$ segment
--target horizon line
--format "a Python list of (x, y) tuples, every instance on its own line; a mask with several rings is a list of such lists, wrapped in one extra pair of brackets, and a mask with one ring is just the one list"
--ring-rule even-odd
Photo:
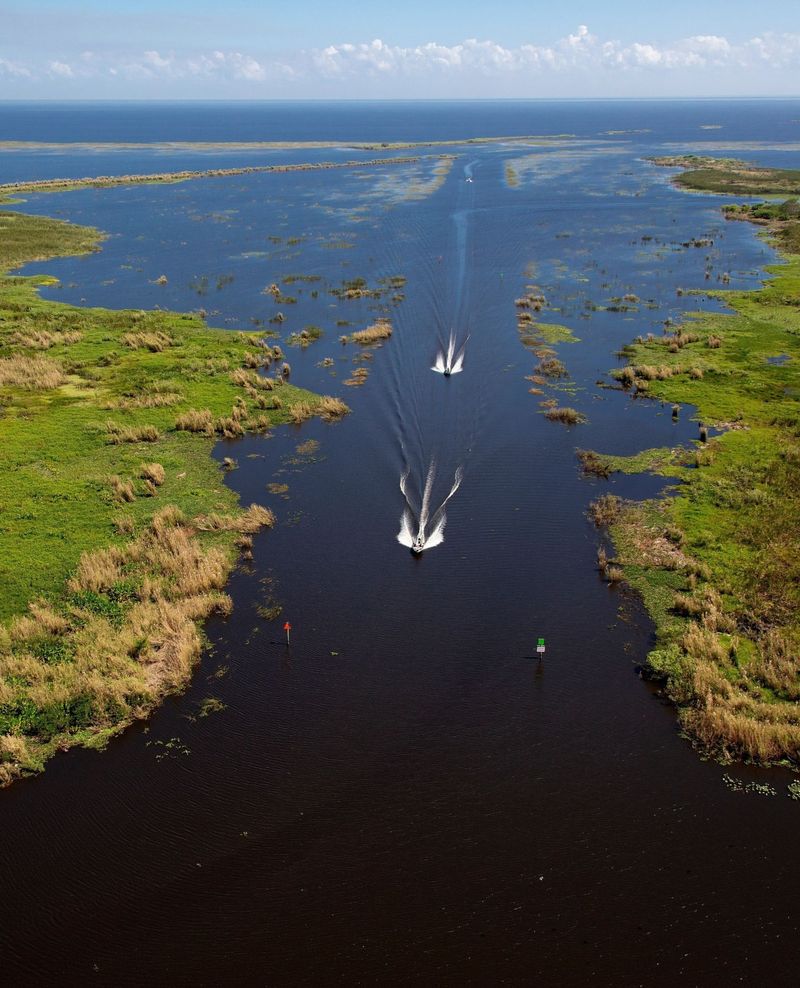
[(0, 98), (0, 105), (13, 104), (46, 103), (62, 104), (173, 103), (244, 103), (255, 104), (280, 103), (459, 103), (597, 102), (626, 102), (633, 103), (656, 102), (726, 101), (753, 100), (773, 101), (800, 100), (800, 94), (739, 94), (733, 95), (652, 96), (586, 96), (494, 97), (377, 97), (373, 98), (312, 96), (259, 98), (243, 97), (81, 97), (68, 98), (38, 97)]

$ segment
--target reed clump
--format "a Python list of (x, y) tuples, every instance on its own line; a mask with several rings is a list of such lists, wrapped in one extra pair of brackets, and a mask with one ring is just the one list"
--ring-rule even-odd
[(64, 384), (66, 379), (63, 369), (60, 365), (51, 359), (41, 356), (34, 356), (16, 355), (0, 359), (0, 387), (15, 387), (30, 391), (48, 390), (56, 388)]
[(229, 439), (236, 438), (244, 435), (244, 428), (238, 415), (233, 414), (229, 416), (221, 416), (214, 422), (214, 431), (219, 434), (224, 438)]
[(174, 345), (175, 341), (168, 334), (158, 331), (144, 332), (127, 333), (123, 334), (122, 339), (123, 344), (132, 349), (145, 349), (153, 353), (159, 353)]
[(373, 344), (388, 339), (392, 334), (393, 330), (391, 322), (388, 318), (379, 318), (375, 322), (364, 329), (352, 333), (349, 338), (351, 342), (366, 345)]
[(350, 387), (359, 387), (365, 384), (370, 372), (368, 367), (360, 367), (353, 370), (350, 377), (343, 381), (344, 385)]
[(273, 528), (276, 522), (276, 517), (271, 509), (252, 503), (248, 509), (234, 515), (224, 515), (215, 513), (196, 517), (193, 523), (198, 530), (205, 531), (221, 531), (236, 532), (242, 534), (253, 534), (264, 528)]
[(166, 477), (166, 471), (162, 464), (155, 463), (141, 463), (139, 477), (150, 482), (155, 486), (159, 487), (164, 484)]
[(562, 423), (570, 426), (580, 424), (586, 422), (586, 417), (575, 409), (568, 406), (561, 406), (547, 409), (544, 414), (548, 420)]
[(160, 434), (159, 430), (152, 424), (145, 424), (137, 426), (124, 426), (112, 421), (108, 421), (105, 426), (106, 442), (113, 445), (117, 445), (129, 443), (150, 443), (158, 441)]
[(214, 431), (214, 420), (211, 412), (208, 408), (200, 410), (192, 409), (180, 414), (176, 419), (175, 424), (175, 429), (208, 435), (213, 435)]
[(179, 391), (163, 390), (149, 391), (135, 395), (124, 395), (109, 402), (106, 407), (112, 409), (127, 410), (161, 408), (174, 406), (183, 400), (183, 396)]
[(605, 494), (589, 504), (589, 515), (597, 527), (607, 527), (613, 525), (618, 519), (621, 513), (622, 507), (622, 501), (617, 495)]
[(325, 421), (330, 422), (338, 420), (342, 418), (350, 412), (350, 408), (340, 399), (328, 396), (323, 396), (317, 406), (320, 417)]
[(569, 376), (565, 366), (557, 357), (547, 357), (539, 362), (535, 369), (536, 374), (547, 378), (556, 379)]
[(298, 402), (292, 406), (289, 412), (291, 423), (298, 425), (308, 420), (313, 417), (315, 413), (314, 408), (309, 402)]
[(608, 478), (612, 472), (611, 466), (607, 459), (591, 450), (578, 449), (576, 453), (584, 473), (604, 478)]
[(110, 483), (115, 499), (120, 502), (129, 503), (134, 501), (136, 497), (135, 489), (131, 481), (124, 481), (118, 476), (113, 476)]
[(83, 337), (83, 333), (79, 331), (58, 331), (27, 329), (23, 331), (18, 330), (11, 334), (10, 340), (13, 344), (24, 348), (46, 350), (56, 346), (66, 346), (79, 342)]

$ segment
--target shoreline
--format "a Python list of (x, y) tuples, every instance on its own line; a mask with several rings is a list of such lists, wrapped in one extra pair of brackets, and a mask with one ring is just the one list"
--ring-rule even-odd
[[(670, 497), (633, 503), (604, 494), (591, 507), (597, 527), (609, 533), (617, 554), (610, 560), (602, 546), (598, 550), (598, 570), (613, 583), (623, 577), (641, 596), (656, 626), (656, 641), (642, 671), (663, 686), (664, 694), (677, 708), (682, 731), (702, 753), (726, 762), (739, 758), (755, 763), (800, 765), (800, 535), (797, 524), (800, 494), (800, 263), (798, 210), (788, 203), (724, 207), (730, 219), (751, 219), (763, 228), (778, 253), (761, 288), (750, 291), (715, 290), (712, 294), (728, 303), (729, 313), (696, 313), (658, 338), (649, 336), (623, 348), (629, 364), (613, 374), (624, 388), (673, 404), (673, 416), (687, 403), (696, 407), (700, 425), (694, 449), (645, 450), (633, 457), (608, 457), (590, 452), (582, 455), (585, 471), (602, 477), (614, 472), (653, 472), (680, 482)], [(719, 191), (740, 195), (759, 195), (738, 191), (744, 173), (738, 162), (683, 158), (683, 167), (698, 169), (674, 175), (673, 184), (694, 192), (713, 175)], [(755, 187), (775, 189), (786, 182), (786, 172), (745, 166)]]
[(253, 535), (275, 523), (273, 512), (258, 505), (242, 508), (211, 453), (218, 437), (234, 437), (317, 416), (333, 422), (349, 412), (345, 403), (292, 386), (283, 372), (284, 355), (259, 333), (211, 329), (196, 315), (164, 311), (88, 309), (40, 298), (37, 288), (53, 279), (7, 273), (31, 261), (97, 251), (104, 236), (100, 231), (51, 218), (0, 210), (0, 387), (4, 395), (0, 423), (0, 567), (5, 592), (0, 611), (0, 786), (41, 769), (54, 752), (78, 745), (98, 747), (185, 686), (203, 648), (202, 621), (212, 613), (229, 614), (232, 604), (223, 589), (237, 558), (251, 554)]

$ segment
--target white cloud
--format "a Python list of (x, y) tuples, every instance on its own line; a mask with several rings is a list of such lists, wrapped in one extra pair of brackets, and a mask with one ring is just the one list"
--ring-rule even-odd
[(173, 60), (171, 57), (162, 57), (159, 52), (155, 50), (144, 51), (143, 61), (146, 66), (150, 67), (157, 72), (168, 73), (172, 70)]
[(50, 61), (48, 68), (51, 75), (66, 79), (70, 79), (74, 77), (75, 73), (70, 65), (64, 62), (58, 61)]
[(0, 57), (0, 76), (5, 76), (21, 78), (29, 78), (32, 74), (29, 68), (19, 63)]
[(712, 35), (688, 37), (665, 47), (641, 40), (627, 45), (615, 40), (602, 41), (581, 24), (576, 31), (552, 45), (542, 45), (531, 42), (510, 48), (491, 41), (468, 40), (450, 47), (432, 42), (414, 47), (391, 46), (380, 40), (369, 43), (333, 45), (307, 53), (310, 66), (324, 76), (337, 77), (361, 74), (365, 71), (378, 74), (391, 70), (404, 73), (477, 71), (492, 75), (512, 72), (612, 69), (650, 69), (671, 70), (691, 68), (800, 66), (800, 35), (769, 35), (736, 45), (724, 37)]
[[(574, 32), (548, 45), (533, 39), (508, 47), (489, 39), (467, 39), (449, 46), (432, 40), (412, 46), (395, 45), (378, 38), (364, 42), (346, 42), (275, 57), (253, 52), (214, 50), (185, 54), (153, 50), (116, 55), (86, 50), (71, 60), (53, 60), (40, 65), (21, 63), (0, 57), (0, 76), (23, 78), (58, 78), (62, 80), (112, 78), (138, 80), (144, 82), (183, 81), (183, 88), (203, 79), (231, 85), (247, 83), (255, 87), (275, 82), (283, 86), (350, 83), (350, 90), (361, 81), (382, 80), (402, 92), (403, 83), (416, 82), (418, 91), (429, 79), (433, 83), (449, 80), (452, 85), (475, 79), (507, 80), (520, 92), (526, 82), (557, 74), (583, 80), (596, 91), (599, 75), (623, 77), (632, 73), (660, 74), (663, 78), (686, 69), (698, 80), (704, 72), (723, 69), (743, 74), (757, 70), (770, 76), (800, 69), (800, 34), (768, 33), (737, 44), (719, 35), (697, 35), (660, 45), (646, 38), (629, 43), (598, 37), (582, 24)], [(800, 75), (794, 75), (785, 89), (799, 88)]]

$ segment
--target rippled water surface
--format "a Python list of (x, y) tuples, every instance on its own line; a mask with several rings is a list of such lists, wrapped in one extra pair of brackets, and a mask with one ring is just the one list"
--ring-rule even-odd
[[(394, 106), (381, 117), (374, 105), (303, 109), (272, 118), (271, 139), (425, 139), (496, 134), (576, 133), (581, 139), (545, 146), (457, 145), (445, 167), (429, 147), (415, 164), (348, 170), (264, 174), (33, 197), (22, 208), (98, 226), (110, 234), (99, 254), (28, 266), (61, 279), (47, 297), (84, 304), (205, 310), (211, 325), (278, 330), (298, 384), (345, 397), (353, 413), (335, 426), (315, 422), (220, 445), (215, 454), (238, 459), (230, 480), (245, 502), (269, 503), (280, 517), (277, 529), (256, 538), (255, 559), (232, 577), (233, 616), (208, 624), (210, 646), (189, 689), (101, 752), (74, 751), (53, 760), (44, 775), (0, 793), (0, 821), (6, 849), (0, 910), (3, 971), (10, 983), (330, 984), (349, 983), (727, 984), (795, 981), (798, 806), (784, 796), (788, 774), (736, 767), (736, 777), (775, 784), (777, 798), (729, 791), (717, 764), (702, 762), (678, 734), (676, 717), (636, 674), (653, 632), (636, 599), (601, 582), (594, 567), (598, 536), (584, 512), (600, 491), (648, 497), (663, 487), (657, 478), (585, 479), (576, 468), (576, 446), (623, 454), (697, 438), (691, 408), (673, 423), (669, 409), (600, 387), (624, 343), (694, 309), (720, 305), (701, 294), (727, 272), (734, 287), (756, 287), (771, 253), (745, 224), (724, 224), (714, 198), (677, 193), (643, 157), (676, 147), (701, 151), (710, 139), (743, 157), (793, 165), (800, 103), (771, 103)], [(263, 119), (207, 107), (204, 119), (165, 108), (149, 122), (88, 107), (70, 113), (50, 107), (50, 117), (0, 113), (7, 137), (43, 140), (262, 139)], [(76, 149), (0, 153), (0, 181), (18, 177), (229, 165), (230, 154)], [(556, 395), (589, 419), (574, 429), (547, 421), (528, 380), (538, 359), (519, 339), (514, 300), (533, 285), (548, 299), (540, 321), (568, 327), (579, 340), (554, 346), (571, 375)], [(441, 504), (460, 470), (463, 482), (447, 504), (443, 543), (415, 558), (395, 540), (404, 506), (402, 474), (420, 497), (433, 462), (432, 503)], [(386, 310), (395, 333), (365, 361), (338, 340)], [(331, 292), (347, 280), (407, 279), (380, 299), (343, 300)], [(451, 332), (465, 341), (463, 372), (447, 378), (430, 370)], [(313, 323), (324, 335), (304, 351), (286, 346), (285, 336)], [(283, 287), (297, 302), (276, 305), (263, 287), (299, 274)], [(213, 695), (226, 709), (198, 718), (201, 701)], [(363, 388), (344, 385), (362, 365), (371, 371)], [(281, 160), (313, 160), (311, 152), (286, 151)], [(284, 620), (293, 622), (291, 649), (281, 639)], [(539, 636), (548, 644), (543, 662), (533, 658)], [(640, 300), (618, 312), (624, 294)]]

